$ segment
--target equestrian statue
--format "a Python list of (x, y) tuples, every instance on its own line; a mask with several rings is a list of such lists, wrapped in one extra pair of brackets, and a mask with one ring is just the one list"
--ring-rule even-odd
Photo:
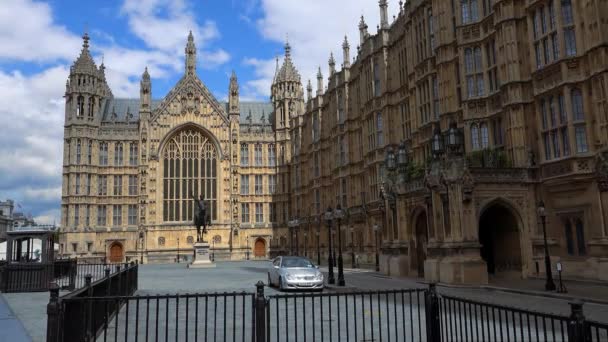
[(204, 199), (202, 195), (200, 195), (200, 199), (196, 199), (196, 197), (191, 194), (192, 199), (196, 202), (196, 210), (193, 221), (195, 226), (197, 230), (197, 242), (204, 242), (204, 235), (207, 234), (207, 228), (210, 224), (211, 218), (209, 213)]

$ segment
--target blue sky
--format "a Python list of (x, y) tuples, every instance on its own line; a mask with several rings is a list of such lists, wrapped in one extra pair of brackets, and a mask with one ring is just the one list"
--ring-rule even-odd
[[(11, 198), (21, 205), (20, 211), (30, 213), (41, 223), (60, 222), (62, 145), (64, 103), (62, 98), (70, 66), (80, 53), (84, 30), (90, 34), (92, 55), (98, 64), (104, 59), (108, 81), (115, 97), (137, 97), (139, 93), (139, 79), (146, 65), (150, 70), (154, 98), (163, 98), (182, 75), (184, 68), (184, 49), (189, 29), (193, 31), (198, 52), (197, 74), (221, 102), (226, 97), (230, 73), (233, 69), (237, 74), (241, 88), (241, 100), (267, 101), (278, 55), (282, 62), (284, 41), (288, 35), (292, 49), (292, 55), (304, 83), (315, 77), (318, 66), (327, 75), (329, 53), (333, 51), (339, 67), (342, 61), (342, 43), (346, 35), (350, 41), (352, 58), (359, 43), (358, 25), (361, 15), (365, 16), (370, 33), (375, 33), (379, 18), (378, 0), (100, 0), (0, 0), (0, 119), (3, 123), (0, 139), (0, 200)], [(389, 17), (397, 13), (399, 5), (396, 1), (389, 1)]]

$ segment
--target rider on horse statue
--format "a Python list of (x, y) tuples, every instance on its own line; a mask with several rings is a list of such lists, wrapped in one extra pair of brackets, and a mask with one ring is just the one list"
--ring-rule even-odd
[[(197, 205), (196, 212), (194, 216), (194, 224), (197, 230), (197, 242), (205, 242), (203, 237), (207, 232), (207, 226), (210, 225), (210, 216), (207, 210), (206, 204), (202, 195), (200, 195), (200, 199), (197, 200), (196, 197), (191, 194), (191, 196)], [(201, 226), (202, 228), (202, 235), (201, 232)]]

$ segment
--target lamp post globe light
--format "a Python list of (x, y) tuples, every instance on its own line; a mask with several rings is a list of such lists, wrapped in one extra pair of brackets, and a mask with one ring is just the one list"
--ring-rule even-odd
[(546, 211), (545, 206), (543, 201), (541, 200), (538, 205), (538, 215), (540, 216), (543, 230), (544, 250), (545, 268), (546, 274), (546, 278), (545, 289), (548, 291), (554, 291), (556, 288), (552, 276), (552, 272), (551, 265), (548, 248), (546, 229)]
[(328, 284), (335, 284), (332, 255), (331, 250), (332, 252), (332, 230), (331, 226), (333, 213), (329, 206), (325, 214), (325, 219), (327, 224), (328, 230)]
[(295, 255), (299, 255), (299, 245), (298, 232), (299, 220), (296, 218), (294, 221), (295, 242)]
[(380, 272), (379, 263), (378, 244), (378, 236), (379, 226), (376, 224), (374, 224), (373, 227), (375, 238), (375, 268), (376, 272)]
[(436, 125), (434, 130), (432, 139), (431, 144), (431, 150), (434, 156), (438, 157), (444, 153), (444, 143), (443, 139), (439, 125)]
[(344, 212), (339, 203), (334, 210), (334, 217), (337, 221), (338, 243), (338, 286), (345, 286), (345, 282), (343, 268), (342, 242), (341, 239), (341, 221), (344, 216)]

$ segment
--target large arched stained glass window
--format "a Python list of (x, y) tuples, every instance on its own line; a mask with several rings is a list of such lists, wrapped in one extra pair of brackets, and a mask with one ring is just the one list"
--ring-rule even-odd
[(166, 144), (163, 153), (163, 222), (181, 222), (192, 221), (196, 205), (191, 196), (198, 198), (202, 194), (207, 204), (207, 209), (210, 210), (212, 220), (217, 220), (217, 162), (218, 156), (214, 144), (201, 132), (195, 129), (187, 128), (174, 135)]

